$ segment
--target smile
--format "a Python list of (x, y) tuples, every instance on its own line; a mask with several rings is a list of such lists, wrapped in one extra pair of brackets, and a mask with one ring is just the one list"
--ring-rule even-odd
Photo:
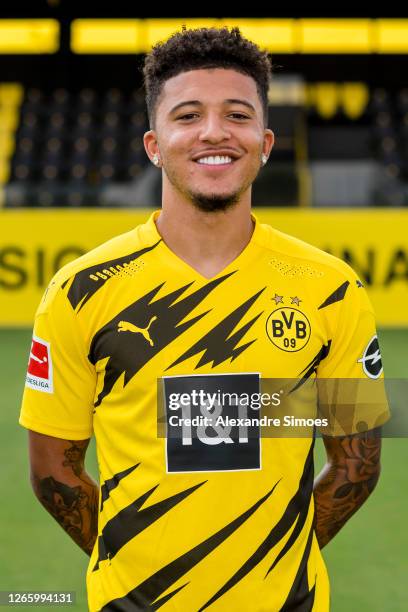
[(207, 156), (209, 157), (204, 157), (197, 160), (197, 163), (205, 165), (223, 165), (232, 164), (233, 162), (232, 158), (228, 156)]

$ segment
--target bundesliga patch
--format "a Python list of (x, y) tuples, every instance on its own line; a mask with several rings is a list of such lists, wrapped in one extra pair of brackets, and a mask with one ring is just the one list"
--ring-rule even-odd
[(33, 336), (30, 352), (26, 380), (26, 387), (39, 391), (49, 393), (53, 393), (53, 379), (51, 353), (50, 348), (50, 344), (40, 338)]

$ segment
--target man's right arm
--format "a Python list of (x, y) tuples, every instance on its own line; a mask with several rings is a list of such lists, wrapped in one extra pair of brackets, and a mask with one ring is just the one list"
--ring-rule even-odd
[(29, 430), (29, 446), (31, 477), (31, 483), (35, 494), (41, 503), (71, 537), (87, 554), (91, 555), (97, 536), (98, 503), (99, 493), (97, 484), (86, 472), (84, 466), (85, 454), (90, 440), (65, 440), (34, 432)]

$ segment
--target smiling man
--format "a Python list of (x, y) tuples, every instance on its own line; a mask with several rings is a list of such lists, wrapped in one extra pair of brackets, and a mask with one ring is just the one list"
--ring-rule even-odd
[[(379, 378), (382, 370), (373, 312), (361, 283), (346, 263), (257, 221), (251, 213), (251, 185), (272, 150), (274, 137), (266, 122), (270, 64), (268, 56), (234, 29), (183, 30), (155, 47), (145, 60), (145, 80), (151, 129), (144, 136), (146, 153), (163, 175), (162, 207), (146, 223), (106, 243), (62, 269), (51, 284), (37, 312), (20, 423), (30, 430), (30, 455), (32, 484), (38, 499), (91, 558), (87, 578), (90, 611), (166, 610), (189, 612), (208, 609), (229, 612), (328, 611), (330, 586), (320, 550), (369, 496), (379, 477), (380, 441), (379, 428), (387, 415), (369, 413), (373, 426), (357, 437), (354, 426), (343, 437), (324, 437), (329, 461), (313, 486), (313, 436), (265, 437), (250, 418), (259, 407), (261, 379), (295, 379), (297, 389), (313, 378)], [(92, 432), (96, 439), (101, 485), (99, 489), (84, 469), (84, 457)], [(356, 407), (353, 420), (361, 431), (367, 416)], [(241, 402), (242, 397), (256, 398), (257, 406)], [(279, 392), (271, 396), (273, 406), (279, 404)]]

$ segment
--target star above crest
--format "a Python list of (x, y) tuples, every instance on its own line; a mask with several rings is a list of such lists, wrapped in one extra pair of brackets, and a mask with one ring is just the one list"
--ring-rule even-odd
[(276, 305), (280, 303), (284, 303), (283, 298), (283, 296), (277, 295), (276, 292), (273, 298), (272, 296), (272, 300), (274, 300)]

